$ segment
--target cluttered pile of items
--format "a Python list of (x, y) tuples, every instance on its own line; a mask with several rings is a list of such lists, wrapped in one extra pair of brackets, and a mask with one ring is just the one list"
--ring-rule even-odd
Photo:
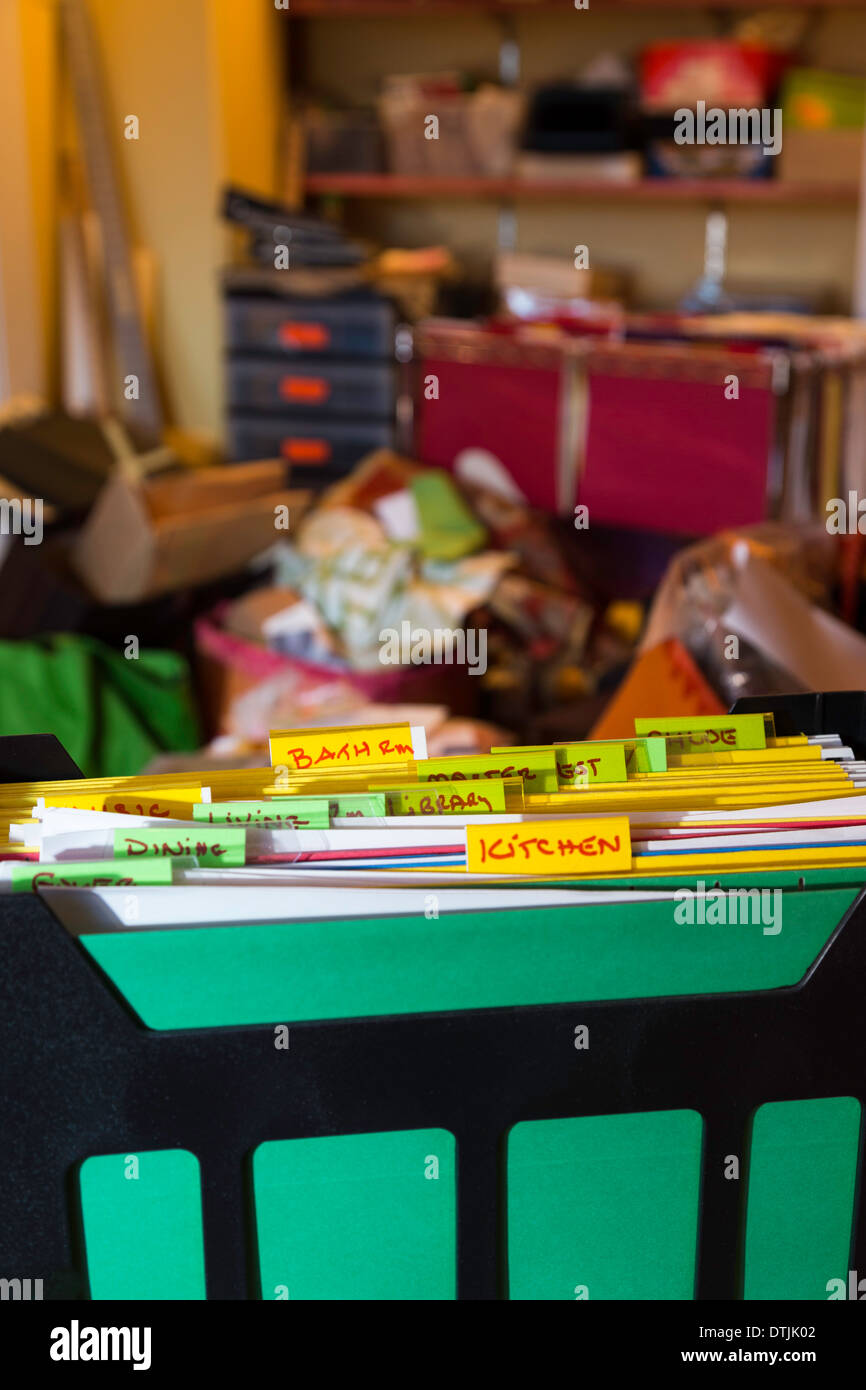
[(558, 716), (587, 728), (607, 689), (625, 668), (644, 618), (641, 604), (611, 601), (570, 567), (569, 551), (552, 522), (498, 491), (481, 472), (470, 484), (383, 450), (372, 455), (325, 495), (266, 557), (268, 582), (202, 619), (197, 628), (198, 651), (216, 707), (214, 720), (226, 734), (260, 747), (274, 725), (305, 720), (357, 722), (369, 704), (427, 705), (423, 720), (431, 739), (481, 748), (493, 735), (471, 719), (511, 729), (528, 727), (533, 719)]

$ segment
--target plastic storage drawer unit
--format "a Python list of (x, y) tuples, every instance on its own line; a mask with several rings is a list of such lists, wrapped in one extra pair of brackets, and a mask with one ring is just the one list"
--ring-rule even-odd
[(282, 457), (292, 465), (291, 481), (293, 486), (308, 486), (342, 477), (369, 451), (392, 446), (394, 433), (391, 421), (297, 417), (233, 413), (229, 419), (230, 442), (232, 457), (241, 460)]
[(319, 356), (393, 359), (395, 319), (391, 301), (371, 294), (346, 295), (324, 299), (279, 296), (230, 294), (226, 299), (228, 345), (231, 351), (276, 353), (285, 356)]
[(296, 416), (372, 418), (391, 418), (395, 402), (394, 369), (388, 362), (299, 358), (286, 363), (264, 355), (234, 356), (228, 363), (229, 407), (232, 411), (258, 411)]

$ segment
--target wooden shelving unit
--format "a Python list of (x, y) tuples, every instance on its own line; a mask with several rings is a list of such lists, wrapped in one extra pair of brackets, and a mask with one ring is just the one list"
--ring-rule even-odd
[[(498, 212), (497, 246), (506, 250), (518, 245), (521, 208), (618, 207), (640, 210), (689, 207), (708, 215), (735, 209), (778, 209), (780, 229), (786, 219), (807, 219), (813, 214), (829, 214), (837, 246), (849, 234), (838, 229), (845, 219), (857, 219), (853, 273), (855, 312), (866, 312), (866, 207), (862, 205), (860, 181), (793, 184), (777, 179), (641, 179), (621, 183), (592, 178), (535, 180), (481, 177), (338, 173), (304, 175), (299, 167), (294, 187), (295, 197), (346, 204), (344, 215), (352, 216), (351, 204), (423, 206), (437, 202), (459, 211), (460, 206), (492, 205)], [(725, 11), (732, 15), (757, 8), (791, 8), (791, 0), (678, 0), (591, 0), (587, 11), (576, 10), (574, 0), (290, 0), (286, 15), (292, 35), (289, 50), (290, 83), (302, 88), (310, 35), (317, 33), (320, 46), (330, 21), (356, 19), (399, 21), (439, 16), (455, 31), (454, 61), (459, 64), (461, 20), (490, 19), (491, 42), (499, 44), (499, 74), (506, 85), (518, 79), (520, 42), (531, 32), (533, 15), (560, 16), (561, 26), (570, 18), (579, 31), (580, 19), (616, 13), (627, 23), (629, 13), (711, 14), (719, 24)], [(826, 12), (866, 13), (866, 0), (794, 0), (794, 7), (819, 15)], [(569, 50), (573, 67), (576, 52)], [(411, 36), (412, 27), (400, 32)]]

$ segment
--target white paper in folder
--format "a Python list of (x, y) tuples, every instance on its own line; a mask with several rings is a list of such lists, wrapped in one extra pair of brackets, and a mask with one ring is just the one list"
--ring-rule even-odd
[[(77, 934), (125, 929), (134, 930), (197, 927), (353, 917), (423, 916), (430, 896), (422, 889), (392, 888), (386, 895), (377, 889), (331, 887), (324, 893), (321, 888), (282, 885), (271, 887), (149, 887), (138, 889), (43, 889), (50, 908), (69, 930)], [(470, 889), (446, 888), (437, 891), (437, 910), (441, 913), (468, 911), (498, 912), (536, 907), (575, 906), (672, 899), (671, 890), (609, 891), (550, 889)]]

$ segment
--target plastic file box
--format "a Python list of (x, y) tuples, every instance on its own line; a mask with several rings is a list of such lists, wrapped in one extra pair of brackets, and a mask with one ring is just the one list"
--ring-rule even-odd
[[(723, 886), (779, 887), (783, 894), (783, 931), (772, 937), (749, 925), (700, 929), (675, 923), (671, 902), (528, 910), (179, 930), (67, 933), (42, 899), (25, 895), (0, 900), (2, 1062), (0, 1181), (6, 1196), (0, 1274), (44, 1279), (46, 1297), (337, 1299), (828, 1298), (828, 1284), (866, 1266), (866, 1218), (859, 1198), (866, 1045), (861, 1019), (866, 963), (866, 902), (859, 870), (722, 876)], [(794, 708), (792, 718), (808, 731), (826, 715), (847, 741), (864, 730), (862, 697), (824, 696)]]

